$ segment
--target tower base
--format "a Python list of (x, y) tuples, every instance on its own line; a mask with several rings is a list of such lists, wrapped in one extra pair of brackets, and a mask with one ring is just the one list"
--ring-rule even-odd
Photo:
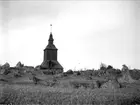
[(44, 61), (41, 65), (40, 67), (41, 71), (43, 71), (44, 74), (58, 74), (63, 72), (63, 68), (59, 63), (58, 61), (54, 60), (46, 60), (48, 61)]

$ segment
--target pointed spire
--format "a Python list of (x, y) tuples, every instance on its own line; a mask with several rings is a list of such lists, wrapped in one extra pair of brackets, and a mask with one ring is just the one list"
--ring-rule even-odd
[(49, 40), (49, 41), (53, 41), (54, 40), (53, 37), (52, 33), (50, 33)]
[(49, 44), (53, 44), (54, 38), (53, 40), (52, 31), (52, 24), (50, 24), (50, 33), (49, 40)]

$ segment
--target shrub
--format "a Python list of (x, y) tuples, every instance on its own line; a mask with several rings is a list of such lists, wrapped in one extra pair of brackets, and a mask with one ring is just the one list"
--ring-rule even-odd
[(107, 68), (106, 64), (102, 63), (100, 65), (100, 70), (106, 70)]
[(108, 65), (107, 69), (113, 69), (113, 66), (109, 65)]
[(4, 69), (6, 69), (10, 68), (10, 64), (6, 62), (3, 66), (2, 64), (2, 68)]
[(122, 71), (126, 72), (126, 71), (130, 69), (124, 64), (122, 66)]
[(66, 74), (69, 74), (67, 75), (72, 74), (73, 74), (73, 71), (71, 69), (67, 71)]
[(102, 70), (98, 70), (97, 73), (98, 77), (104, 76), (106, 73), (106, 71)]
[(129, 70), (130, 74), (133, 79), (138, 80), (140, 79), (140, 70), (139, 70), (133, 69), (135, 70)]
[(79, 75), (81, 75), (80, 71), (74, 71), (74, 74), (78, 76)]
[(24, 64), (23, 65), (20, 61), (16, 64), (16, 68), (21, 68), (25, 65)]

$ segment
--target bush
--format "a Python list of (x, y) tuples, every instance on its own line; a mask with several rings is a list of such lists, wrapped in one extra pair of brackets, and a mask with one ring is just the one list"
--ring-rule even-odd
[(74, 74), (78, 76), (79, 75), (81, 75), (80, 71), (74, 71)]
[(23, 65), (20, 61), (16, 64), (16, 68), (21, 68), (25, 65), (24, 64)]
[(135, 70), (129, 70), (130, 74), (133, 79), (138, 80), (140, 79), (140, 70), (139, 70), (133, 69)]
[(10, 64), (6, 62), (3, 66), (2, 64), (2, 68), (4, 69), (6, 69), (10, 68)]
[(100, 70), (106, 70), (107, 68), (106, 64), (102, 63), (100, 65)]
[(128, 65), (127, 67), (124, 63), (122, 66), (122, 71), (127, 72), (125, 71), (129, 70)]
[(71, 69), (67, 71), (66, 74), (69, 74), (67, 75), (72, 74), (73, 74), (73, 71)]
[(108, 65), (107, 69), (113, 69), (113, 66), (109, 65)]

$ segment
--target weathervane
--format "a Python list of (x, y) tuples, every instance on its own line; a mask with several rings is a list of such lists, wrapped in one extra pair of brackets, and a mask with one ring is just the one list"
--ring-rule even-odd
[(52, 34), (52, 24), (50, 24), (50, 31)]

